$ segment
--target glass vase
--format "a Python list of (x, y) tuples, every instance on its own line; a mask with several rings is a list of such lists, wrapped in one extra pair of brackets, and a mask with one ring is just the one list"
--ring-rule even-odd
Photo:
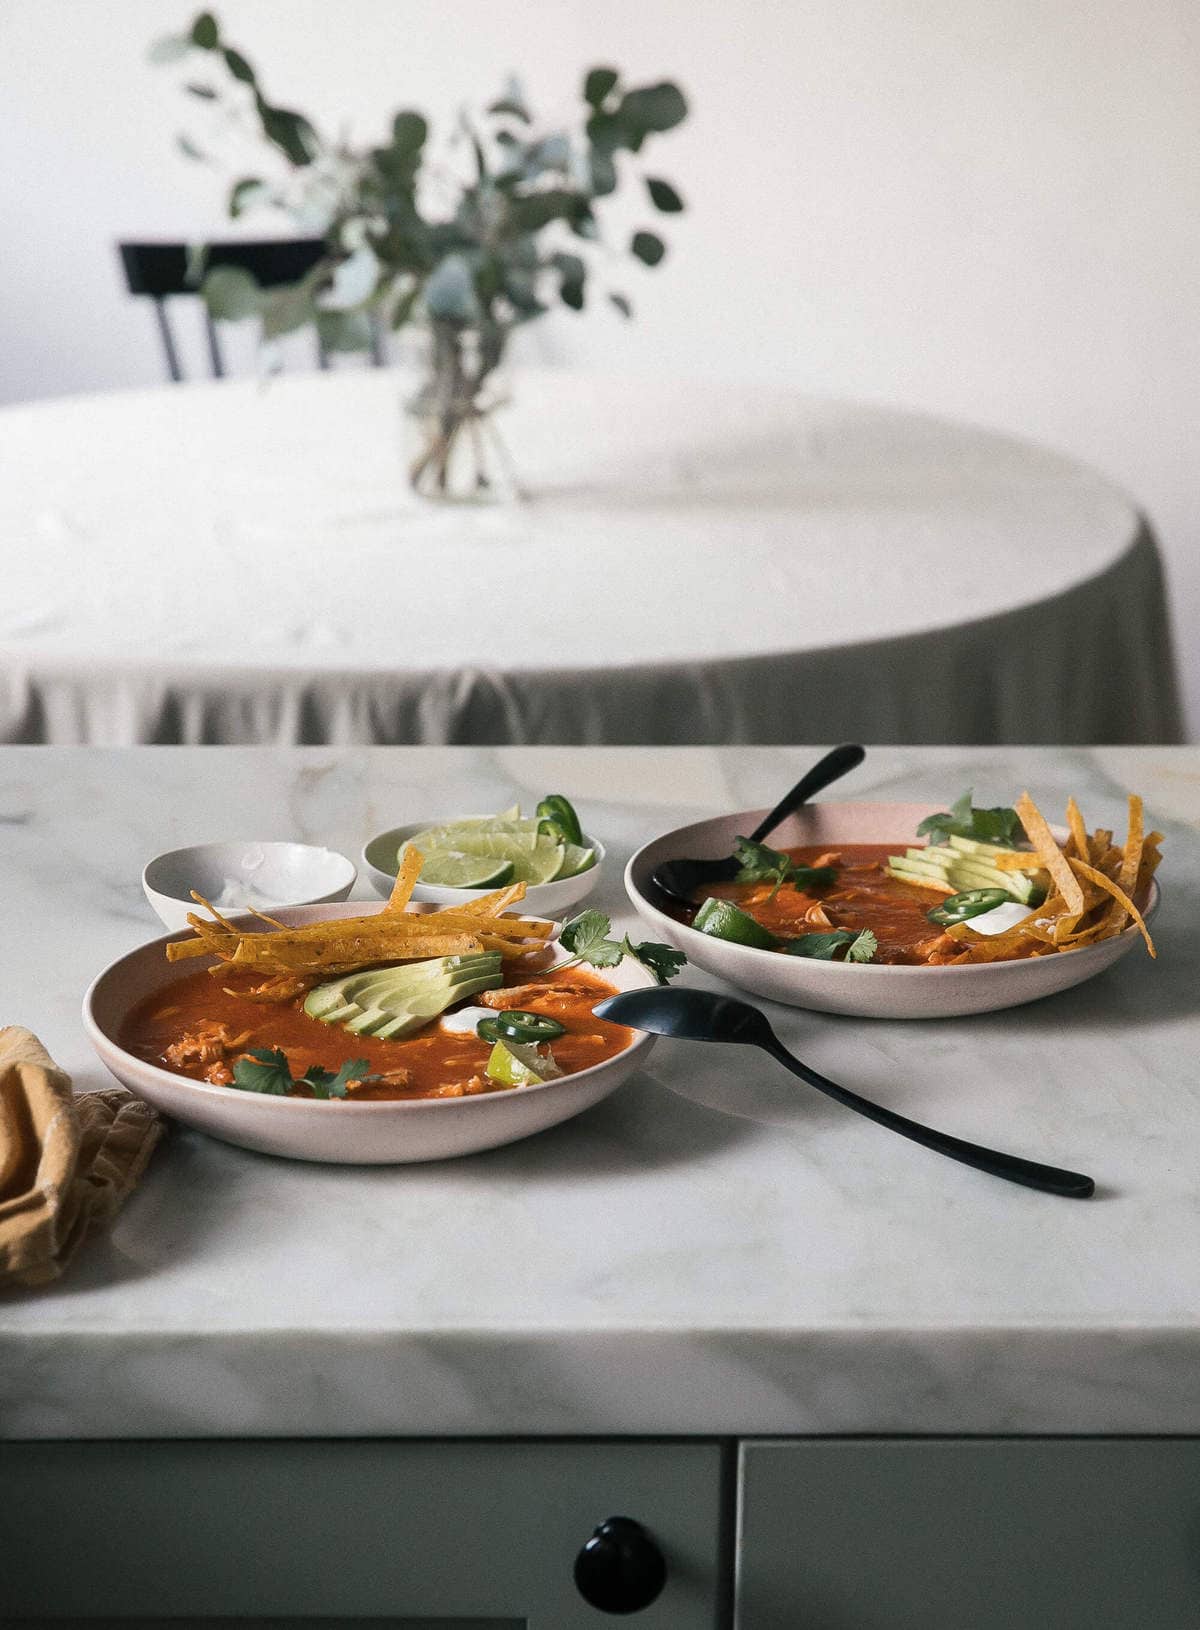
[(483, 503), (510, 501), (521, 496), (510, 456), (493, 417), (510, 398), (503, 366), (506, 336), (502, 328), (436, 320), (428, 327), (426, 372), (418, 389), (406, 405), (410, 426), (408, 470), (413, 490), (432, 500)]

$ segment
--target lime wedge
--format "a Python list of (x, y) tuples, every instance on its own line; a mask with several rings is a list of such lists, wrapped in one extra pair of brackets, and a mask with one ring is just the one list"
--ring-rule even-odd
[(419, 879), (423, 883), (437, 886), (459, 888), (485, 888), (502, 886), (513, 879), (513, 863), (507, 858), (465, 853), (448, 849), (422, 850), (423, 864)]
[(487, 1077), (503, 1087), (517, 1087), (540, 1083), (554, 1078), (564, 1073), (551, 1056), (542, 1056), (534, 1045), (497, 1041), (494, 1046), (485, 1067)]
[(595, 863), (595, 849), (588, 847), (567, 843), (563, 845), (564, 853), (562, 864), (555, 879), (561, 879), (575, 876), (591, 868)]
[(506, 838), (511, 845), (531, 849), (537, 844), (537, 820), (509, 821), (490, 819), (486, 822), (455, 822), (428, 828), (414, 835), (409, 841), (423, 853), (428, 849), (455, 849), (467, 852), (491, 852), (478, 847), (494, 838)]
[[(537, 884), (549, 881), (558, 875), (563, 859), (563, 845), (550, 838), (535, 836), (532, 844), (519, 834), (477, 832), (469, 835), (460, 832), (452, 843), (435, 845), (432, 853), (444, 849), (459, 853), (509, 862), (512, 867), (511, 880)], [(426, 850), (417, 838), (412, 843), (424, 854)]]

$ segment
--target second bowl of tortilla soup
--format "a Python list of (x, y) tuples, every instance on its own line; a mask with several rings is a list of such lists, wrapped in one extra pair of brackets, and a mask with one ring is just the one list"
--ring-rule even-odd
[[(917, 829), (937, 816), (954, 829), (945, 806), (896, 803), (814, 803), (788, 818), (768, 839), (769, 846), (738, 847), (767, 811), (741, 811), (676, 829), (648, 843), (633, 856), (624, 874), (629, 899), (655, 935), (685, 952), (691, 963), (749, 992), (797, 1007), (864, 1017), (897, 1018), (949, 1017), (1006, 1008), (1062, 991), (1103, 971), (1142, 943), (1146, 925), (1160, 896), (1153, 876), (1159, 835), (1141, 833), (1141, 800), (1131, 800), (1130, 837), (1118, 848), (1110, 831), (1087, 835), (1072, 805), (1074, 829), (1044, 827), (1035, 807), (1026, 819), (1039, 836), (1015, 826), (1007, 847)], [(650, 881), (658, 864), (678, 857), (719, 858), (736, 853), (744, 863), (740, 881), (714, 886), (688, 909), (667, 900)], [(943, 881), (934, 859), (944, 852), (964, 868)], [(1120, 907), (1121, 877), (1128, 878), (1137, 925)], [(1000, 811), (981, 810), (980, 831)], [(1037, 868), (1045, 855), (1053, 873)]]

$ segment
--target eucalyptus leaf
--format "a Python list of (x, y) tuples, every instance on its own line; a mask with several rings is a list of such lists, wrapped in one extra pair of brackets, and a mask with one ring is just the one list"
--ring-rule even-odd
[(160, 38), (149, 47), (146, 60), (154, 64), (161, 65), (180, 60), (185, 57), (192, 48), (192, 40), (188, 35), (167, 35)]
[(202, 84), (190, 82), (183, 87), (187, 93), (204, 100), (216, 100), (217, 94), (213, 88)]
[(327, 351), (346, 352), (356, 352), (370, 349), (372, 338), (370, 322), (366, 314), (360, 311), (321, 309), (316, 314), (317, 331), (322, 345)]
[(682, 122), (687, 116), (687, 102), (681, 90), (672, 82), (663, 82), (638, 88), (625, 93), (616, 114), (624, 124), (640, 133), (668, 131)]
[(555, 220), (567, 219), (579, 212), (581, 204), (587, 204), (578, 193), (563, 188), (548, 188), (512, 200), (509, 212), (509, 224), (512, 229), (523, 232), (537, 231)]
[(616, 113), (597, 111), (586, 122), (585, 131), (593, 149), (593, 157), (597, 154), (608, 156), (622, 148), (632, 146), (630, 127)]
[(202, 162), (207, 162), (207, 155), (197, 147), (190, 137), (185, 133), (180, 133), (176, 139), (178, 149), (182, 154), (190, 159)]
[(436, 267), (425, 285), (424, 295), (426, 308), (432, 318), (460, 322), (470, 322), (479, 316), (479, 306), (469, 264), (464, 254), (456, 252), (445, 256)]
[(572, 149), (565, 133), (554, 133), (533, 144), (526, 149), (524, 163), (526, 174), (532, 178), (547, 170), (566, 170), (570, 163)]
[(216, 266), (208, 272), (201, 287), (201, 295), (211, 316), (216, 320), (239, 321), (259, 314), (263, 292), (251, 274), (242, 268), (231, 266)]
[(259, 178), (247, 177), (235, 181), (229, 193), (228, 212), (232, 218), (237, 218), (249, 209), (268, 202), (271, 196), (270, 188)]
[(305, 166), (311, 163), (319, 149), (319, 141), (313, 126), (303, 115), (288, 109), (273, 107), (258, 96), (257, 107), (264, 135), (297, 166)]
[(624, 294), (610, 290), (608, 297), (610, 302), (621, 315), (627, 319), (631, 319), (633, 315), (632, 304)]
[(487, 107), (489, 113), (514, 117), (525, 123), (532, 123), (532, 117), (521, 81), (514, 75), (510, 75), (505, 83), (499, 98)]
[(501, 98), (487, 106), (487, 112), (493, 115), (505, 115), (516, 118), (526, 123), (531, 122), (531, 115), (521, 104), (505, 98)]
[(585, 101), (595, 109), (599, 109), (606, 99), (616, 89), (619, 79), (618, 70), (606, 67), (595, 67), (588, 71), (584, 79), (583, 93)]
[(239, 81), (253, 86), (257, 84), (254, 71), (247, 59), (239, 52), (232, 48), (226, 47), (223, 52), (225, 64), (232, 77)]
[(218, 25), (213, 14), (206, 11), (197, 15), (192, 24), (191, 31), (191, 43), (200, 49), (213, 50), (217, 48), (219, 41)]
[(646, 177), (646, 185), (651, 201), (661, 213), (677, 213), (683, 211), (685, 206), (682, 198), (676, 189), (668, 182), (662, 178)]
[(631, 252), (649, 267), (657, 266), (666, 255), (666, 244), (655, 234), (645, 230), (640, 230), (634, 233), (630, 243)]
[(311, 275), (297, 284), (263, 291), (260, 295), (260, 307), (263, 319), (263, 338), (270, 340), (294, 331), (314, 322), (318, 316), (314, 300), (313, 281)]
[(421, 290), (421, 284), (415, 281), (402, 291), (391, 309), (389, 320), (391, 328), (395, 331), (403, 327), (413, 316)]
[(422, 148), (428, 136), (428, 122), (418, 111), (402, 110), (395, 115), (392, 126), (392, 146), (398, 153), (413, 154)]
[(560, 275), (559, 294), (563, 304), (576, 311), (584, 308), (587, 265), (580, 256), (565, 251), (554, 254), (553, 263)]
[(609, 153), (598, 149), (593, 149), (590, 158), (591, 190), (595, 196), (608, 196), (617, 189), (618, 179), (615, 162)]

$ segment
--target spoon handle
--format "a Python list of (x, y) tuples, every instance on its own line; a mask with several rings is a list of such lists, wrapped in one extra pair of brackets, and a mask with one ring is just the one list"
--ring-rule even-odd
[(812, 1086), (847, 1107), (921, 1145), (976, 1169), (1037, 1190), (1073, 1198), (1089, 1198), (1094, 1192), (1094, 1181), (1088, 1176), (996, 1151), (930, 1128), (873, 1103), (830, 1080), (795, 1059), (772, 1033), (760, 1043), (785, 1067)]
[(773, 831), (779, 823), (813, 796), (860, 764), (865, 756), (864, 747), (856, 744), (844, 744), (835, 748), (821, 758), (779, 802), (751, 834), (751, 841), (759, 842)]

